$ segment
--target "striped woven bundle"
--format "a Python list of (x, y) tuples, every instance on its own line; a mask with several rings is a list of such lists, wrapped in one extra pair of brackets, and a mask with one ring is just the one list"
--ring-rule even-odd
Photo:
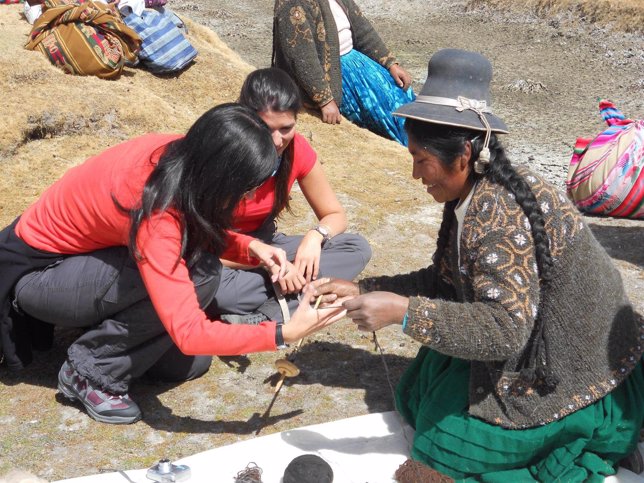
[(593, 139), (578, 138), (570, 164), (566, 183), (568, 195), (580, 210), (586, 213), (605, 216), (644, 219), (644, 120), (629, 120), (609, 101), (603, 99), (600, 103), (600, 112), (609, 127)]
[(113, 4), (108, 5), (100, 1), (86, 0), (45, 0), (42, 15), (36, 20), (25, 48), (31, 50), (40, 50), (52, 63), (67, 73), (78, 75), (93, 75), (103, 78), (114, 79), (120, 76), (126, 61), (134, 62), (142, 41), (135, 32), (124, 24)]
[(140, 17), (133, 13), (124, 18), (125, 23), (136, 32), (142, 40), (141, 48), (138, 55), (142, 66), (155, 73), (168, 73), (180, 71), (189, 65), (197, 55), (197, 51), (186, 38), (177, 24), (182, 25), (181, 20), (170, 10), (163, 8), (158, 11), (151, 9), (145, 9)]

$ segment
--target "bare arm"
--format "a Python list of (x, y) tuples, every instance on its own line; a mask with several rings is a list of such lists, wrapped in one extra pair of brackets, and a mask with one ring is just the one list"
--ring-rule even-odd
[[(344, 232), (347, 226), (347, 221), (345, 212), (331, 187), (320, 163), (316, 161), (315, 165), (307, 175), (299, 181), (300, 186), (304, 195), (319, 221), (319, 223), (328, 229), (331, 237)], [(299, 272), (304, 275), (307, 281), (315, 280), (318, 276), (320, 255), (324, 240), (321, 234), (313, 230), (309, 230), (305, 235), (298, 249), (294, 263)]]

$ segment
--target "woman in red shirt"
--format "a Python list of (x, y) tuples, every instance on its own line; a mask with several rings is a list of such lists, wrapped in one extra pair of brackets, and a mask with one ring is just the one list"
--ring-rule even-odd
[[(306, 283), (321, 277), (342, 275), (347, 279), (353, 279), (364, 269), (372, 254), (367, 241), (361, 235), (344, 233), (347, 226), (346, 214), (334, 193), (315, 152), (305, 138), (296, 132), (297, 115), (302, 106), (300, 92), (296, 84), (286, 72), (276, 68), (254, 70), (246, 79), (241, 90), (239, 102), (256, 111), (269, 127), (280, 162), (274, 172), (256, 191), (254, 197), (244, 199), (236, 209), (233, 220), (234, 230), (233, 241), (247, 243), (256, 239), (287, 252), (286, 275), (273, 286), (265, 271), (225, 259), (221, 281), (213, 303), (206, 309), (211, 316), (222, 315), (225, 320), (250, 323), (268, 319), (287, 322), (291, 314), (298, 307), (298, 297)], [(290, 192), (296, 181), (318, 220), (304, 235), (289, 236), (277, 231), (276, 218), (285, 210), (289, 210)]]
[[(256, 326), (234, 326), (211, 320), (204, 312), (219, 285), (220, 255), (238, 262), (264, 266), (276, 282), (286, 272), (285, 251), (255, 240), (235, 240), (225, 253), (233, 210), (244, 197), (249, 198), (275, 169), (276, 154), (267, 125), (250, 109), (233, 103), (214, 107), (199, 118), (184, 136), (152, 134), (143, 136), (111, 148), (68, 171), (12, 224), (0, 233), (0, 271), (6, 276), (0, 284), (4, 318), (0, 319), (0, 339), (5, 356), (12, 354), (4, 336), (8, 327), (16, 333), (25, 332), (18, 317), (6, 308), (12, 290), (15, 294), (14, 306), (32, 317), (56, 325), (89, 329), (69, 347), (68, 358), (59, 372), (59, 390), (68, 398), (80, 400), (93, 418), (106, 423), (132, 423), (141, 418), (141, 410), (127, 395), (131, 379), (150, 371), (166, 379), (179, 380), (200, 376), (208, 369), (212, 355), (229, 355), (272, 350), (285, 343), (293, 342), (340, 318), (342, 311), (313, 311), (308, 295), (287, 328), (268, 321)], [(19, 366), (20, 353), (7, 359)]]

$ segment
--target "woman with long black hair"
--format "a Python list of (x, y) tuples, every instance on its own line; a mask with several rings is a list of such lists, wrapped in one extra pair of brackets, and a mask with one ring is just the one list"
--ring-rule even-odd
[[(296, 129), (297, 117), (302, 105), (298, 87), (287, 73), (277, 68), (257, 69), (247, 76), (241, 89), (239, 102), (257, 112), (268, 126), (278, 155), (278, 164), (272, 175), (258, 188), (253, 197), (244, 199), (235, 210), (233, 220), (235, 242), (258, 240), (285, 251), (287, 272), (274, 287), (265, 271), (225, 260), (219, 288), (207, 312), (213, 315), (224, 314), (224, 318), (232, 321), (253, 322), (264, 319), (286, 321), (299, 304), (297, 298), (306, 284), (321, 277), (337, 277), (352, 280), (364, 269), (371, 256), (370, 245), (361, 235), (346, 233), (347, 219), (344, 209), (338, 200), (315, 152), (308, 142)], [(303, 235), (287, 235), (277, 229), (277, 221), (281, 213), (290, 210), (289, 197), (296, 181), (318, 221)], [(285, 297), (281, 307), (276, 299), (275, 289)]]
[(409, 461), (401, 471), (399, 481), (445, 481), (444, 475), (462, 481), (506, 482), (511, 481), (599, 481), (616, 472), (619, 460), (633, 453), (630, 468), (641, 473), (641, 456), (635, 452), (644, 417), (644, 318), (635, 313), (625, 294), (619, 273), (574, 206), (564, 194), (524, 167), (512, 166), (497, 135), (508, 132), (504, 122), (490, 110), (489, 84), (493, 73), (489, 61), (477, 53), (447, 48), (436, 53), (429, 62), (428, 78), (417, 100), (398, 109), (395, 114), (405, 117), (414, 178), (421, 180), (429, 195), (445, 205), (432, 265), (413, 273), (363, 279), (358, 285), (338, 280), (321, 285), (318, 290), (333, 304), (335, 296), (354, 296), (343, 304), (359, 330), (373, 331), (392, 324), (402, 325), (403, 332), (422, 344), (417, 357), (403, 375), (396, 390), (396, 408), (416, 431)]
[(24, 360), (24, 345), (32, 335), (21, 313), (53, 325), (88, 328), (68, 349), (68, 357), (58, 375), (58, 389), (69, 398), (81, 401), (92, 418), (107, 423), (133, 423), (142, 417), (139, 407), (127, 394), (132, 379), (147, 373), (166, 380), (181, 381), (199, 376), (208, 370), (212, 355), (229, 355), (272, 350), (285, 343), (295, 341), (336, 320), (342, 312), (312, 310), (308, 293), (287, 328), (268, 321), (256, 326), (234, 326), (209, 319), (202, 309), (210, 303), (217, 288), (221, 266), (219, 256), (266, 267), (275, 281), (283, 276), (286, 268), (284, 251), (256, 240), (242, 241), (225, 250), (234, 209), (244, 197), (251, 197), (258, 186), (269, 177), (276, 167), (276, 152), (267, 126), (254, 111), (232, 102), (212, 108), (199, 118), (184, 136), (151, 134), (117, 145), (71, 169), (0, 235), (0, 264), (3, 274), (1, 298), (3, 302), (2, 348), (8, 364), (18, 368)]

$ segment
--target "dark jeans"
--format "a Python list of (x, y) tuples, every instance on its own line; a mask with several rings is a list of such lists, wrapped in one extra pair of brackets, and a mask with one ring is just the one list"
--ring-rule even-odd
[[(69, 361), (78, 372), (100, 388), (117, 393), (126, 393), (132, 379), (147, 373), (162, 380), (179, 381), (198, 377), (207, 371), (212, 360), (211, 356), (186, 356), (179, 351), (162, 324), (150, 300), (136, 265), (125, 247), (113, 247), (85, 254), (69, 256), (41, 270), (32, 272), (22, 277), (15, 286), (16, 302), (20, 309), (38, 319), (63, 327), (88, 327), (87, 331), (71, 345), (68, 351)], [(221, 262), (214, 256), (206, 255), (190, 272), (201, 307), (206, 307), (213, 299), (219, 283), (221, 268)]]

